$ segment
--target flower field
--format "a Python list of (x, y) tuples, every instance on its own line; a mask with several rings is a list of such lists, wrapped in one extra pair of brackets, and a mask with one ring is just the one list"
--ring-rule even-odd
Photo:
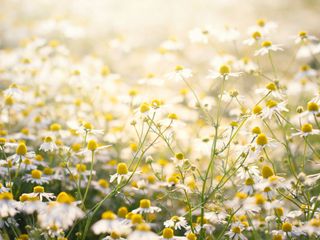
[(263, 2), (250, 0), (206, 1), (156, 0), (152, 1), (76, 0), (67, 1), (37, 0), (31, 1), (1, 0), (0, 12), (0, 240), (83, 240), (88, 239), (121, 240), (301, 240), (320, 239), (320, 33), (318, 25), (320, 2), (311, 0), (301, 1), (290, 0)]

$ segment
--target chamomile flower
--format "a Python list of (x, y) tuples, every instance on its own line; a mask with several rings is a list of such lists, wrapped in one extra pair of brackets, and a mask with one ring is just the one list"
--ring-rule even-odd
[(308, 44), (309, 42), (318, 41), (318, 38), (314, 36), (309, 34), (305, 31), (301, 31), (296, 35), (298, 36), (292, 37), (296, 40), (294, 40), (295, 44)]
[(247, 239), (243, 233), (242, 233), (244, 229), (243, 225), (242, 224), (237, 222), (237, 223), (232, 224), (230, 230), (224, 235), (226, 235), (230, 238), (228, 239), (237, 240), (247, 240)]
[(27, 158), (31, 159), (35, 157), (35, 153), (32, 151), (28, 152), (28, 149), (25, 143), (22, 142), (21, 144), (20, 142), (16, 149), (16, 154), (13, 155), (8, 158), (12, 160), (13, 160), (14, 163), (16, 163), (23, 160)]
[(240, 72), (231, 72), (231, 67), (228, 65), (225, 64), (220, 66), (219, 71), (217, 71), (209, 70), (209, 76), (208, 74), (207, 78), (212, 79), (217, 79), (219, 78), (227, 80), (231, 77), (237, 77), (241, 76), (242, 73)]
[(128, 235), (127, 240), (159, 240), (159, 236), (151, 231), (150, 230), (150, 226), (146, 224), (139, 224), (133, 232)]
[(262, 118), (264, 118), (271, 119), (274, 114), (281, 114), (281, 112), (286, 112), (290, 111), (286, 108), (287, 103), (286, 101), (278, 102), (274, 100), (268, 100), (264, 109), (263, 107), (262, 114)]
[(56, 198), (55, 197), (53, 193), (47, 193), (44, 191), (44, 187), (40, 186), (35, 186), (32, 193), (26, 194), (31, 198), (37, 198), (41, 201), (43, 201), (43, 199), (46, 199), (47, 201), (51, 201)]
[(278, 144), (272, 138), (268, 138), (264, 133), (262, 133), (257, 136), (257, 137), (254, 144), (255, 148), (255, 151), (257, 154), (261, 152), (263, 149), (268, 148), (274, 148), (278, 146)]
[(270, 82), (263, 88), (259, 88), (254, 91), (258, 94), (262, 94), (260, 95), (265, 96), (268, 94), (269, 94), (278, 99), (283, 99), (285, 95), (282, 92), (277, 86), (275, 83), (271, 82)]
[(258, 31), (256, 31), (251, 34), (251, 38), (247, 39), (244, 41), (242, 42), (246, 45), (252, 46), (253, 45), (256, 43), (260, 43), (259, 42), (262, 38), (262, 34)]
[(120, 184), (122, 180), (126, 180), (134, 173), (129, 171), (127, 166), (126, 163), (119, 163), (117, 166), (117, 173), (112, 175), (111, 174), (110, 181), (111, 183), (117, 180), (117, 184)]
[(4, 91), (4, 94), (8, 96), (13, 96), (14, 98), (18, 98), (22, 96), (23, 92), (22, 91), (17, 84), (14, 83), (10, 85), (9, 88)]
[(167, 74), (166, 76), (168, 80), (175, 81), (183, 81), (188, 79), (192, 77), (193, 75), (192, 70), (188, 68), (186, 68), (180, 65), (177, 65), (174, 71)]
[(41, 227), (44, 228), (55, 226), (62, 229), (67, 229), (77, 220), (83, 217), (84, 214), (82, 210), (76, 206), (76, 202), (74, 202), (74, 198), (70, 195), (62, 191), (57, 197), (56, 201), (50, 203), (43, 209), (38, 213), (38, 219)]
[(159, 212), (162, 210), (159, 207), (151, 206), (151, 201), (148, 199), (142, 199), (141, 201), (140, 199), (140, 204), (139, 208), (133, 210), (132, 212), (135, 213), (143, 214), (146, 213), (152, 213)]
[(171, 217), (168, 221), (167, 219), (164, 223), (164, 226), (167, 228), (174, 228), (176, 230), (180, 230), (184, 228), (185, 230), (188, 226), (188, 224), (185, 218), (181, 216), (175, 216)]
[(37, 169), (33, 169), (30, 174), (26, 174), (26, 175), (22, 177), (22, 181), (23, 180), (27, 182), (36, 184), (41, 185), (49, 183), (50, 179), (48, 177), (44, 176), (43, 175), (42, 171), (41, 171)]
[(8, 192), (4, 192), (0, 193), (0, 216), (1, 218), (5, 218), (10, 216), (14, 216), (19, 210), (19, 206), (17, 202), (13, 199), (13, 197), (12, 193)]
[(320, 130), (318, 129), (313, 129), (313, 126), (311, 124), (307, 123), (308, 124), (304, 124), (300, 127), (302, 128), (296, 133), (293, 133), (292, 136), (295, 136), (306, 137), (310, 135), (320, 135)]
[(274, 44), (270, 41), (265, 41), (261, 43), (261, 47), (260, 49), (256, 51), (254, 55), (256, 56), (260, 55), (262, 56), (268, 54), (273, 51), (274, 52), (279, 51), (283, 51), (283, 48), (280, 47), (282, 46), (278, 44)]
[(102, 233), (110, 233), (114, 232), (120, 235), (124, 234), (128, 234), (130, 231), (130, 227), (127, 225), (122, 224), (117, 218), (117, 217), (114, 213), (110, 211), (105, 211), (107, 212), (102, 213), (101, 218), (102, 219), (93, 224), (92, 229), (93, 232), (97, 235), (101, 234)]
[(39, 149), (40, 150), (44, 151), (45, 152), (52, 152), (58, 149), (57, 145), (56, 144), (53, 140), (52, 137), (48, 136), (44, 138), (44, 142), (41, 145)]

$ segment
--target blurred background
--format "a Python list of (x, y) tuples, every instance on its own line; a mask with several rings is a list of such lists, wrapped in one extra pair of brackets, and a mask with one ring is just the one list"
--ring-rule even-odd
[[(136, 62), (134, 54), (138, 51), (140, 55), (145, 51), (156, 50), (167, 39), (176, 39), (186, 42), (190, 30), (196, 27), (203, 27), (210, 26), (218, 32), (226, 27), (231, 27), (240, 31), (242, 40), (248, 38), (246, 28), (255, 24), (257, 19), (262, 18), (276, 22), (279, 26), (278, 30), (273, 38), (281, 39), (281, 44), (286, 44), (283, 39), (293, 42), (288, 36), (296, 35), (299, 31), (304, 30), (319, 37), (320, 4), (320, 0), (269, 0), (265, 1), (247, 0), (117, 0), (0, 0), (0, 48), (13, 48), (22, 42), (33, 37), (42, 37), (49, 40), (55, 39), (68, 46), (73, 56), (84, 56), (88, 54), (104, 58), (112, 68), (112, 61), (130, 61), (130, 67), (134, 69), (142, 63)], [(117, 57), (111, 57), (110, 46), (121, 50), (121, 57), (117, 51)], [(121, 67), (121, 63), (113, 66), (118, 72), (125, 72)]]

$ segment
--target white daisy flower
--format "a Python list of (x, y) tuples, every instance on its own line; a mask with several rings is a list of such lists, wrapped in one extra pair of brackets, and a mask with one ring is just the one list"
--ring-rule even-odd
[(111, 174), (110, 181), (111, 183), (116, 180), (117, 180), (117, 184), (121, 184), (120, 183), (123, 179), (126, 180), (131, 176), (133, 172), (128, 171), (128, 168), (126, 164), (124, 163), (119, 163), (117, 167), (117, 173), (112, 175)]
[(43, 201), (44, 198), (49, 201), (50, 201), (56, 198), (53, 193), (48, 193), (44, 192), (44, 187), (40, 186), (35, 186), (32, 193), (26, 194), (31, 198), (37, 198), (41, 201)]
[(268, 100), (270, 101), (267, 101), (266, 106), (262, 111), (262, 118), (266, 118), (271, 119), (274, 114), (280, 114), (282, 112), (288, 112), (289, 110), (285, 107), (287, 103), (286, 101), (280, 102), (280, 103), (276, 101), (272, 100)]
[(102, 233), (110, 233), (114, 232), (120, 235), (127, 234), (131, 231), (130, 227), (127, 225), (120, 223), (122, 222), (118, 220), (116, 215), (112, 212), (111, 211), (107, 211), (103, 213), (102, 212), (101, 218), (103, 218), (92, 225), (92, 231), (97, 235), (101, 234)]
[(283, 51), (283, 48), (282, 50), (281, 45), (277, 44), (272, 44), (272, 42), (270, 41), (264, 41), (264, 43), (263, 41), (261, 45), (262, 49), (261, 47), (260, 49), (256, 51), (254, 55), (256, 56), (260, 55), (262, 56), (267, 54), (272, 51), (276, 52), (277, 51)]
[(151, 201), (148, 199), (144, 199), (140, 200), (140, 207), (138, 208), (133, 210), (133, 211), (131, 212), (140, 214), (147, 213), (152, 213), (159, 212), (162, 210), (159, 207), (151, 206)]
[(164, 226), (168, 228), (174, 228), (176, 230), (181, 230), (182, 228), (186, 229), (188, 226), (188, 224), (185, 218), (181, 216), (173, 216), (171, 219), (167, 220), (164, 222)]
[(159, 236), (156, 234), (150, 231), (150, 227), (148, 225), (144, 224), (141, 224), (137, 226), (135, 231), (134, 231), (128, 235), (127, 240), (159, 240)]
[(304, 31), (302, 31), (297, 34), (299, 35), (292, 37), (296, 40), (294, 40), (295, 44), (302, 44), (300, 43), (304, 44), (315, 41), (318, 41), (318, 38), (315, 36), (311, 35)]
[(57, 145), (55, 143), (52, 138), (53, 137), (48, 136), (44, 138), (44, 142), (41, 145), (39, 149), (40, 150), (44, 151), (45, 152), (52, 152), (58, 149)]
[(183, 66), (177, 65), (179, 66), (176, 66), (174, 71), (167, 74), (166, 77), (168, 80), (179, 81), (183, 81), (192, 77), (193, 75), (192, 70), (187, 68), (184, 68)]
[(295, 136), (306, 137), (310, 135), (320, 135), (320, 130), (318, 129), (313, 129), (313, 126), (311, 124), (307, 123), (308, 124), (304, 124), (300, 127), (302, 128), (296, 133), (293, 133), (292, 136)]
[(62, 192), (57, 196), (57, 200), (53, 202), (49, 202), (47, 206), (38, 213), (38, 220), (42, 228), (45, 228), (55, 226), (58, 228), (67, 229), (72, 225), (73, 225), (75, 221), (83, 217), (84, 215), (83, 211), (77, 207), (73, 197), (68, 194), (64, 192)]
[(207, 78), (212, 79), (217, 79), (219, 78), (227, 80), (231, 77), (238, 77), (242, 75), (242, 72), (231, 72), (231, 67), (228, 65), (225, 64), (220, 66), (219, 71), (209, 70), (209, 76), (208, 74)]
[(14, 216), (19, 211), (19, 207), (18, 202), (16, 202), (13, 198), (13, 197), (12, 193), (8, 192), (3, 192), (1, 193), (0, 194), (0, 216), (1, 218), (5, 218), (10, 216)]
[(247, 240), (247, 238), (243, 235), (242, 231), (243, 233), (244, 228), (242, 224), (238, 222), (231, 224), (231, 229), (224, 235), (227, 235), (230, 239), (235, 240)]
[(35, 169), (31, 171), (31, 174), (26, 174), (26, 175), (22, 177), (22, 180), (27, 182), (36, 184), (41, 185), (46, 184), (50, 182), (50, 178), (47, 177), (42, 175), (42, 171)]

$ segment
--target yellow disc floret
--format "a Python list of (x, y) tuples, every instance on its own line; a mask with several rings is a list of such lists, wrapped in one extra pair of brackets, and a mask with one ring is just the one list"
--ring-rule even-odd
[(164, 228), (163, 231), (162, 235), (164, 237), (162, 238), (169, 239), (173, 238), (174, 234), (173, 230), (170, 228)]
[(27, 151), (27, 147), (26, 147), (25, 143), (20, 143), (16, 149), (16, 154), (19, 155), (23, 156), (26, 155)]
[(313, 128), (311, 124), (304, 124), (303, 126), (302, 124), (301, 131), (305, 133), (309, 133), (312, 132)]
[(119, 163), (117, 167), (117, 174), (124, 175), (128, 173), (128, 168), (126, 164), (124, 163)]
[(150, 208), (151, 207), (151, 203), (149, 199), (143, 199), (141, 200), (140, 201), (140, 208)]
[(92, 139), (90, 141), (89, 139), (87, 146), (88, 150), (93, 151), (95, 151), (97, 149), (98, 145), (96, 141)]
[(257, 136), (256, 142), (258, 145), (263, 146), (267, 144), (268, 143), (268, 139), (265, 134), (261, 133)]

